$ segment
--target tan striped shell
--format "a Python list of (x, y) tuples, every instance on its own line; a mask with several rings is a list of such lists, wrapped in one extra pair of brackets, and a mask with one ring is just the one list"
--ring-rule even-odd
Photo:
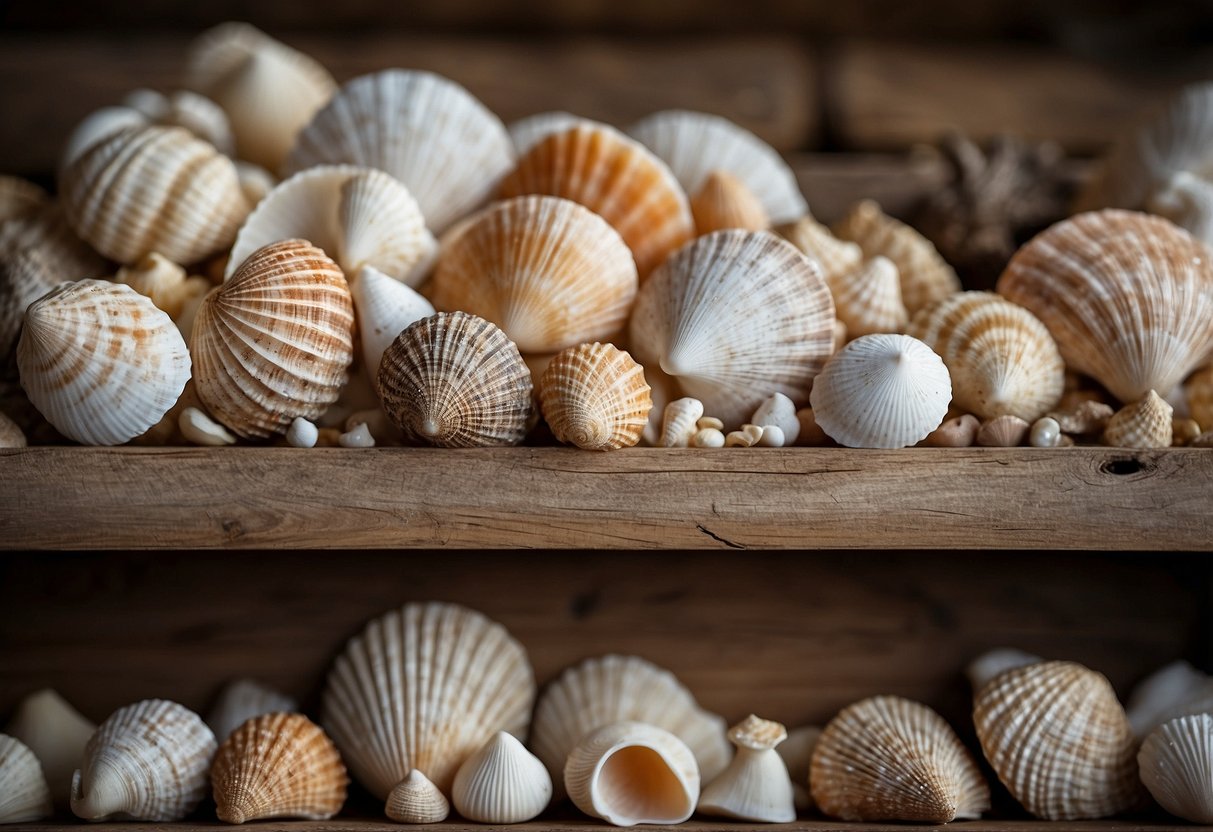
[(827, 278), (838, 318), (847, 327), (847, 337), (852, 339), (863, 335), (879, 333), (896, 333), (904, 331), (908, 322), (906, 308), (902, 301), (900, 282), (897, 268), (889, 259), (877, 255), (852, 272)]
[(401, 823), (412, 824), (425, 824), (438, 823), (446, 819), (450, 812), (450, 804), (445, 796), (418, 768), (412, 768), (404, 779), (392, 789), (385, 801), (385, 814), (391, 819)]
[(53, 813), (52, 796), (39, 760), (25, 744), (11, 736), (0, 734), (0, 824), (25, 823), (50, 817)]
[(1158, 449), (1171, 447), (1173, 435), (1173, 407), (1151, 389), (1141, 400), (1126, 405), (1109, 419), (1103, 435), (1104, 442), (1110, 446), (1137, 449)]
[(0, 260), (0, 362), (6, 362), (16, 346), (26, 311), (30, 304), (50, 291), (60, 280), (51, 270), (51, 264), (37, 247), (17, 252)]
[(589, 450), (614, 450), (636, 445), (639, 441), (652, 407), (650, 388), (645, 379), (643, 368), (627, 353), (609, 344), (595, 342), (563, 350), (549, 363), (540, 381), (540, 399), (543, 415), (558, 440)]
[(862, 267), (864, 259), (864, 251), (858, 244), (835, 237), (827, 227), (818, 222), (811, 215), (806, 215), (793, 222), (775, 228), (776, 232), (794, 245), (803, 253), (817, 262), (827, 282), (840, 279)]
[(1137, 756), (1142, 781), (1156, 801), (1170, 813), (1196, 824), (1213, 825), (1213, 713), (1202, 713), (1175, 718), (1156, 728), (1145, 740)]
[(1184, 387), (1191, 417), (1197, 421), (1203, 430), (1213, 430), (1213, 363), (1193, 373), (1185, 383)]
[(752, 193), (741, 179), (726, 171), (716, 170), (708, 174), (699, 190), (693, 195), (690, 203), (697, 234), (701, 235), (724, 229), (735, 228), (754, 231), (763, 230), (769, 227), (769, 218), (760, 200)]

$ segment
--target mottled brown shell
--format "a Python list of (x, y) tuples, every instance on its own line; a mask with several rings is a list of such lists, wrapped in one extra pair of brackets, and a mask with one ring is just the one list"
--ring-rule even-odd
[(564, 350), (550, 362), (540, 381), (540, 399), (544, 417), (558, 440), (589, 450), (612, 450), (633, 446), (639, 442), (652, 406), (649, 386), (646, 382), (643, 369), (628, 353), (608, 344), (595, 342)]
[(1114, 414), (1109, 420), (1103, 436), (1105, 443), (1111, 446), (1138, 449), (1158, 449), (1171, 447), (1173, 438), (1173, 407), (1152, 390), (1140, 400), (1129, 404)]

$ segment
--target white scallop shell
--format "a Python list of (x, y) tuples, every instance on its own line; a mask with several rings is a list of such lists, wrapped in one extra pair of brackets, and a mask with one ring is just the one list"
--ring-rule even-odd
[(463, 817), (480, 823), (501, 824), (518, 823), (533, 819), (546, 808), (552, 797), (552, 780), (544, 764), (526, 749), (518, 739), (504, 731), (499, 731), (461, 765), (455, 777), (452, 789), (452, 798), (455, 808)]
[(1213, 824), (1213, 714), (1205, 713), (1176, 718), (1161, 725), (1148, 736), (1139, 751), (1137, 759), (1142, 781), (1156, 801), (1170, 813), (1194, 823), (1208, 825)]
[(376, 379), (383, 354), (400, 333), (412, 323), (435, 313), (434, 308), (428, 300), (409, 286), (370, 266), (364, 266), (350, 284), (350, 288), (357, 319), (365, 370), (372, 379)]
[(730, 729), (729, 738), (738, 750), (727, 768), (704, 788), (698, 802), (698, 810), (702, 813), (759, 822), (786, 823), (796, 819), (793, 789), (788, 770), (776, 747), (788, 737), (783, 725), (752, 716)]
[(541, 140), (555, 133), (561, 132), (579, 124), (588, 124), (595, 125), (600, 123), (563, 111), (545, 111), (523, 118), (508, 124), (508, 132), (517, 155), (523, 155)]
[(49, 817), (53, 811), (51, 794), (39, 760), (27, 746), (14, 737), (0, 734), (0, 824), (24, 823)]
[(298, 711), (299, 707), (295, 700), (257, 681), (248, 678), (234, 680), (225, 685), (206, 719), (218, 742), (223, 743), (234, 730), (250, 718), (276, 712), (289, 713)]
[(26, 696), (18, 706), (4, 732), (26, 744), (41, 764), (55, 802), (66, 805), (69, 799), (72, 776), (83, 762), (84, 750), (96, 727), (54, 690), (45, 689)]

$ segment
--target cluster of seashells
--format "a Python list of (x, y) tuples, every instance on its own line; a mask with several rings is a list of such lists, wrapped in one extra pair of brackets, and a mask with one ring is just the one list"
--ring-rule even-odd
[[(962, 291), (953, 268), (912, 228), (862, 200), (832, 229), (819, 225), (778, 153), (751, 133), (719, 116), (676, 110), (654, 113), (625, 131), (567, 113), (541, 113), (507, 127), (459, 84), (428, 72), (390, 69), (340, 85), (315, 61), (245, 24), (224, 24), (198, 37), (186, 59), (186, 89), (168, 94), (138, 89), (120, 104), (89, 115), (68, 139), (59, 172), (58, 201), (21, 179), (0, 177), (0, 362), (14, 358), (26, 396), (62, 437), (85, 444), (226, 444), (275, 438), (292, 446), (414, 443), (450, 447), (517, 445), (534, 432), (541, 415), (556, 440), (582, 448), (845, 445), (896, 449), (917, 444), (1058, 447), (1088, 440), (1134, 448), (1213, 446), (1213, 264), (1204, 243), (1167, 220), (1117, 207), (1078, 214), (1033, 238), (1009, 263), (993, 294)], [(1121, 206), (1137, 209), (1192, 200), (1160, 195), (1095, 199), (1092, 207)], [(26, 441), (12, 420), (0, 417), (0, 447)]]
[[(127, 819), (166, 822), (183, 819), (213, 794), (218, 820), (234, 824), (269, 818), (330, 819), (343, 809), (352, 777), (383, 804), (385, 816), (400, 823), (437, 823), (452, 813), (486, 825), (531, 821), (565, 796), (584, 814), (617, 826), (682, 823), (695, 814), (769, 823), (790, 822), (809, 808), (843, 821), (940, 823), (978, 818), (991, 807), (990, 789), (977, 760), (941, 716), (926, 705), (893, 695), (873, 696), (843, 708), (824, 728), (806, 726), (789, 732), (781, 723), (751, 715), (732, 727), (702, 707), (675, 675), (638, 656), (591, 657), (568, 668), (539, 693), (526, 650), (500, 624), (458, 604), (409, 603), (368, 623), (344, 648), (327, 676), (321, 725), (299, 712), (297, 702), (249, 679), (228, 684), (207, 720), (180, 704), (155, 698), (120, 708), (96, 727), (49, 689), (26, 697), (0, 740), (0, 824), (48, 818), (58, 803), (85, 820)], [(1075, 662), (1053, 661), (1004, 647), (979, 656), (967, 670), (974, 689), (973, 721), (984, 759), (1014, 799), (1038, 819), (1067, 821), (1101, 818), (1143, 808), (1151, 795), (1166, 811), (1197, 823), (1213, 823), (1213, 679), (1182, 662), (1166, 666), (1137, 687), (1125, 711), (1105, 677)]]

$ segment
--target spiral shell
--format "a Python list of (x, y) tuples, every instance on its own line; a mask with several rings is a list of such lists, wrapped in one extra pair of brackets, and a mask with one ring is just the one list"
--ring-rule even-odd
[(51, 793), (38, 759), (27, 746), (14, 737), (0, 734), (0, 824), (24, 823), (49, 817), (53, 812)]
[(564, 350), (550, 362), (540, 382), (542, 412), (557, 439), (586, 450), (613, 450), (638, 444), (652, 405), (649, 386), (645, 381), (643, 369), (627, 353), (611, 345), (596, 342)]

